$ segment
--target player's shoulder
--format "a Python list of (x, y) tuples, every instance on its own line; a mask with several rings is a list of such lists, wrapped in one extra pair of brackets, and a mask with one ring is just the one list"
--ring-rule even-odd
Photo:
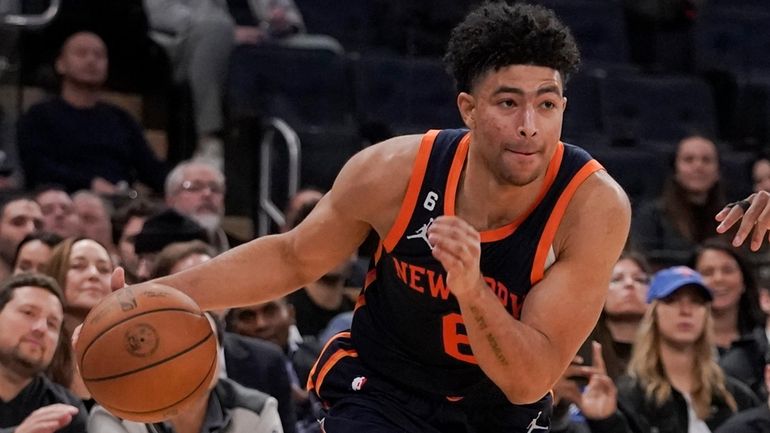
[(392, 138), (368, 147), (354, 155), (345, 166), (336, 181), (333, 188), (360, 189), (368, 194), (372, 192), (386, 193), (390, 191), (396, 192), (406, 188), (423, 135), (406, 135)]

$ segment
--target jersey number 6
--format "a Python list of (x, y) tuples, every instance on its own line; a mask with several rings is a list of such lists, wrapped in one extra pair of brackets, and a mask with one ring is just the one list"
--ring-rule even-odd
[[(465, 326), (461, 314), (456, 313), (452, 313), (447, 315), (443, 316), (442, 320), (443, 334), (443, 343), (445, 352), (450, 356), (461, 361), (473, 364), (479, 364), (471, 352), (469, 337), (465, 333)], [(465, 347), (464, 354), (460, 349)]]

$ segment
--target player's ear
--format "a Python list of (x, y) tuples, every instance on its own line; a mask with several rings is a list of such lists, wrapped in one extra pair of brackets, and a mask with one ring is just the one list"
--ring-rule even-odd
[(457, 103), (459, 111), (465, 125), (470, 129), (474, 129), (475, 125), (475, 101), (474, 97), (470, 94), (465, 92), (460, 92), (457, 97)]

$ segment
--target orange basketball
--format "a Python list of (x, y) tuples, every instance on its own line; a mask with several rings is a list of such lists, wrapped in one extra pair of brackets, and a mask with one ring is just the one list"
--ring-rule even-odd
[(128, 420), (140, 422), (158, 422), (174, 416), (188, 404), (209, 391), (209, 386), (215, 373), (218, 359), (216, 338), (209, 321), (192, 299), (178, 290), (160, 284), (149, 284), (116, 290), (89, 313), (85, 320), (76, 345), (77, 361), (83, 381), (95, 400), (115, 415)]

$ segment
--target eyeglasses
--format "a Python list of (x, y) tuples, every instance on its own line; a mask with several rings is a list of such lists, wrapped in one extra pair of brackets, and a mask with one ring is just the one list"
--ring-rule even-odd
[(224, 185), (220, 184), (219, 182), (213, 181), (203, 181), (195, 180), (193, 181), (187, 180), (181, 183), (181, 190), (189, 192), (200, 192), (207, 188), (214, 194), (223, 194), (225, 189)]

